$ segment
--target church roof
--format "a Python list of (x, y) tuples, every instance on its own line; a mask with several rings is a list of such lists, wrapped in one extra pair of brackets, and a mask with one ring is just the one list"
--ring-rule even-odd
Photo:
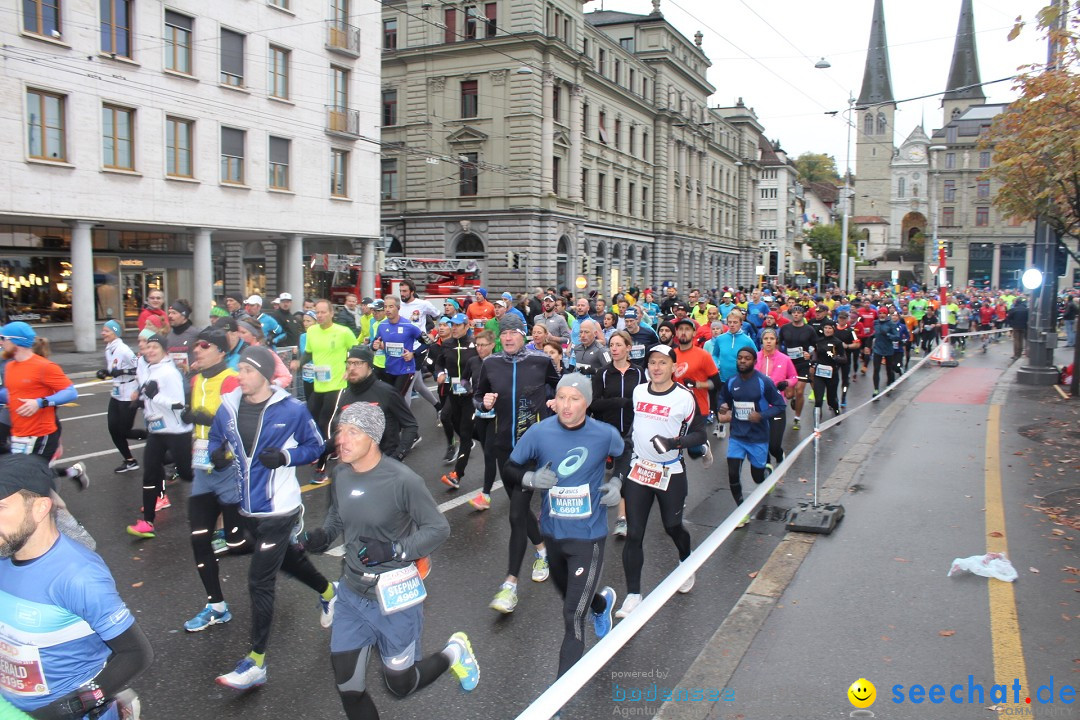
[(964, 99), (985, 99), (986, 95), (982, 89), (974, 30), (972, 0), (963, 0), (957, 30), (952, 61), (949, 73), (946, 92), (943, 100)]
[(883, 0), (875, 0), (872, 23), (861, 91), (857, 103), (859, 107), (894, 102), (892, 89), (883, 6)]
[(923, 127), (920, 125), (913, 130), (905, 140), (903, 144), (920, 143), (929, 143), (930, 139), (927, 135)]
[(858, 225), (883, 224), (887, 225), (890, 224), (886, 219), (880, 216), (872, 216), (869, 215), (865, 216), (853, 216), (850, 221)]

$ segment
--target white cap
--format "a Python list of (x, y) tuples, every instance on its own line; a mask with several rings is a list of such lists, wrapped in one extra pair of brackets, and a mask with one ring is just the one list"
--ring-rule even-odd
[(290, 301), (293, 299), (290, 293), (285, 292), (280, 294), (277, 299), (278, 302), (285, 301)]
[(245, 300), (245, 304), (251, 304), (262, 305), (263, 301), (261, 297), (253, 294)]

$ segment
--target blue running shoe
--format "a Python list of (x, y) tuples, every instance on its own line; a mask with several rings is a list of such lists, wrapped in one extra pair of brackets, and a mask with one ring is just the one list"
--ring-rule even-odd
[(616, 592), (610, 586), (606, 586), (599, 593), (604, 599), (606, 604), (604, 610), (599, 613), (593, 613), (594, 628), (597, 638), (604, 638), (612, 628), (612, 615), (617, 597)]
[(220, 612), (213, 609), (211, 605), (207, 604), (204, 609), (191, 619), (185, 622), (184, 627), (187, 632), (198, 632), (203, 630), (214, 624), (221, 624), (229, 622), (232, 617), (231, 613), (228, 609), (227, 604), (224, 610)]
[(457, 644), (460, 648), (460, 659), (451, 666), (450, 670), (459, 681), (463, 690), (467, 692), (472, 691), (478, 684), (480, 672), (476, 658), (467, 635), (462, 632), (457, 632), (449, 639), (448, 644)]
[(267, 677), (266, 667), (259, 667), (251, 657), (245, 656), (237, 665), (234, 671), (216, 678), (217, 684), (240, 690), (246, 690), (265, 684)]

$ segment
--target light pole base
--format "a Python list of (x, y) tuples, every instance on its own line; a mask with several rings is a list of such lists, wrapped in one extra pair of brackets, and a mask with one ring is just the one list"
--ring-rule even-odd
[(1059, 378), (1058, 370), (1052, 367), (1043, 367), (1023, 366), (1017, 372), (1017, 379), (1019, 384), (1033, 386), (1048, 386), (1056, 384)]

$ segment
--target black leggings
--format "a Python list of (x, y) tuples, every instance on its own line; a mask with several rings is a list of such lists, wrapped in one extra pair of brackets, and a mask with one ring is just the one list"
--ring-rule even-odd
[(324, 470), (328, 459), (334, 452), (334, 444), (329, 436), (329, 428), (336, 406), (339, 391), (328, 391), (326, 392), (313, 392), (307, 399), (308, 410), (314, 420), (325, 443), (324, 449), (317, 463), (318, 470)]
[[(473, 422), (474, 408), (471, 395), (454, 395), (450, 394), (444, 404), (443, 413), (448, 413), (452, 431), (457, 433), (459, 440), (458, 456), (454, 469), (460, 479), (463, 475), (470, 457), (473, 439)], [(447, 420), (443, 420), (444, 428)]]
[[(741, 505), (744, 499), (742, 494), (741, 477), (742, 458), (728, 458), (727, 460), (730, 488), (736, 505)], [(751, 474), (752, 478), (756, 484), (761, 484), (765, 479), (765, 467), (757, 468), (751, 465)]]
[(234, 504), (222, 504), (215, 493), (207, 493), (190, 497), (188, 503), (189, 524), (191, 529), (191, 543), (198, 573), (206, 591), (208, 603), (224, 602), (224, 598), (220, 583), (217, 557), (213, 551), (211, 542), (217, 517), (222, 514), (227, 541), (231, 550), (238, 550), (246, 544), (243, 522), (239, 513), (239, 506)]
[(552, 579), (563, 598), (562, 614), (564, 625), (564, 635), (559, 657), (558, 676), (562, 675), (580, 659), (584, 653), (585, 622), (588, 610), (598, 613), (605, 609), (606, 601), (596, 593), (602, 573), (605, 537), (596, 540), (560, 539), (544, 535), (544, 541), (547, 549)]
[(386, 372), (386, 382), (394, 387), (398, 394), (406, 399), (406, 404), (411, 405), (408, 401), (411, 393), (413, 380), (415, 373), (408, 373), (400, 375), (394, 375)]
[(129, 461), (134, 459), (129, 447), (127, 434), (133, 427), (138, 409), (132, 408), (130, 401), (122, 401), (112, 397), (109, 403), (107, 416), (109, 433), (114, 445), (121, 454), (124, 460)]
[(181, 479), (189, 483), (193, 481), (193, 475), (191, 462), (192, 433), (152, 433), (148, 436), (144, 452), (142, 498), (143, 506), (143, 518), (151, 524), (155, 521), (157, 499), (164, 494), (166, 455), (170, 456)]
[[(348, 720), (378, 720), (380, 716), (372, 699), (366, 689), (365, 673), (371, 646), (358, 649), (343, 652), (331, 653), (331, 661), (340, 698)], [(383, 670), (387, 688), (395, 697), (402, 698), (430, 684), (448, 670), (451, 663), (446, 654), (440, 652), (418, 661), (408, 668), (396, 670), (384, 665)]]
[(504, 488), (510, 500), (510, 508), (509, 519), (511, 527), (508, 558), (508, 576), (519, 577), (527, 546), (526, 539), (536, 545), (540, 545), (543, 541), (539, 528), (538, 518), (531, 508), (531, 502), (534, 492), (523, 489), (520, 484), (508, 480), (507, 473), (503, 469), (509, 460), (510, 450), (498, 447), (494, 449), (495, 458), (504, 482)]
[(783, 439), (786, 426), (786, 408), (777, 416), (773, 417), (770, 421), (769, 453), (775, 460), (777, 464), (783, 461), (785, 453), (783, 447)]
[(879, 381), (880, 371), (883, 361), (886, 369), (887, 380), (887, 384), (890, 385), (895, 381), (895, 371), (896, 367), (893, 356), (883, 356), (877, 353), (873, 353), (873, 383), (875, 392), (879, 390)]
[(485, 462), (485, 466), (483, 478), (483, 493), (490, 495), (495, 481), (498, 467), (492, 442), (494, 430), (494, 424), (488, 419), (479, 418), (474, 421), (474, 433), (481, 445)]
[(300, 514), (299, 509), (288, 515), (255, 518), (245, 517), (247, 528), (251, 535), (254, 551), (249, 567), (248, 586), (252, 607), (251, 645), (254, 652), (265, 654), (273, 618), (276, 578), (279, 570), (283, 570), (320, 594), (326, 591), (330, 583), (314, 566), (304, 552), (291, 542), (291, 534)]
[(688, 489), (686, 472), (679, 472), (671, 476), (667, 490), (663, 491), (641, 485), (632, 481), (624, 482), (623, 495), (626, 505), (627, 535), (623, 550), (623, 560), (628, 592), (632, 594), (641, 594), (641, 573), (644, 561), (643, 541), (649, 515), (654, 500), (659, 504), (662, 523), (666, 532), (674, 542), (681, 562), (691, 554), (691, 538), (683, 523), (683, 511)]
[(839, 408), (838, 392), (839, 382), (839, 367), (833, 367), (833, 375), (829, 378), (824, 378), (815, 374), (813, 377), (813, 387), (815, 403), (815, 408), (821, 408), (827, 396), (829, 407), (837, 412)]

